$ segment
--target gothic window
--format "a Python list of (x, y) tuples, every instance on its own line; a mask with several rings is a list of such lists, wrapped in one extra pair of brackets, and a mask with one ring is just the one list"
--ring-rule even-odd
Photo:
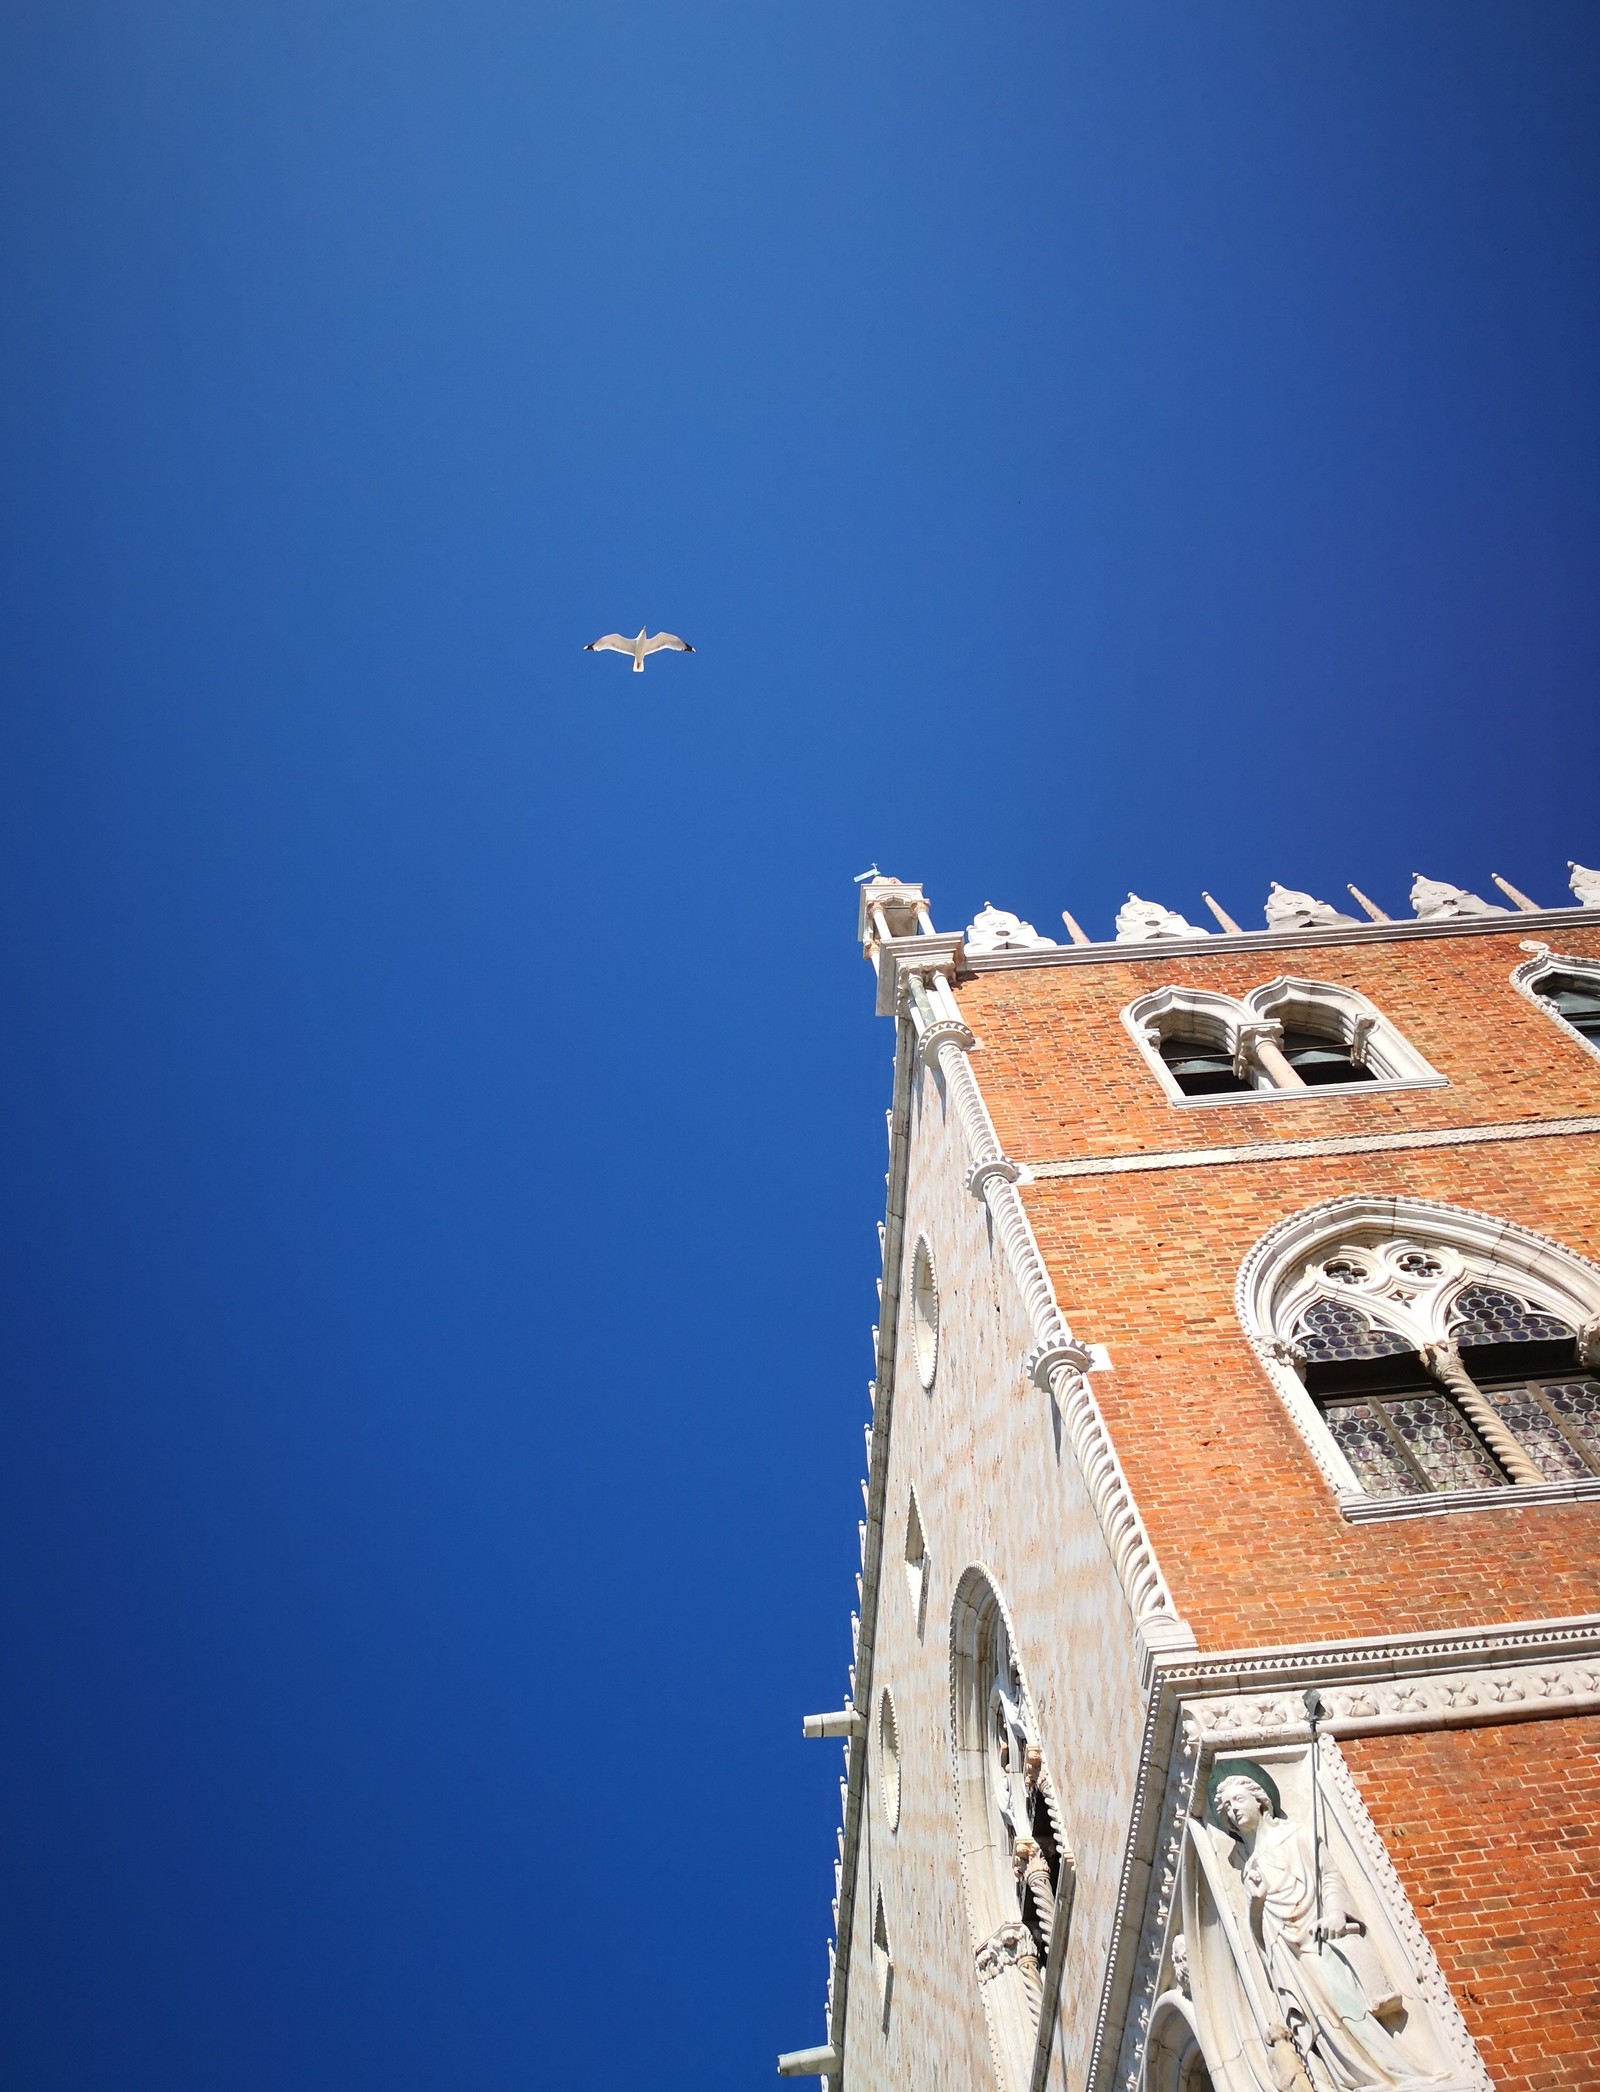
[(916, 1492), (913, 1486), (909, 1493), (904, 1549), (905, 1570), (918, 1638), (923, 1636), (927, 1583), (928, 1552)]
[(1363, 995), (1342, 986), (1283, 977), (1239, 1000), (1213, 991), (1165, 987), (1141, 998), (1123, 1012), (1124, 1021), (1173, 1102), (1302, 1095), (1310, 1089), (1438, 1084), (1443, 1080)]
[(1600, 1271), (1506, 1225), (1421, 1202), (1354, 1199), (1321, 1210), (1332, 1219), (1307, 1257), (1304, 1219), (1284, 1224), (1253, 1251), (1240, 1278), (1241, 1309), (1295, 1418), (1337, 1489), (1392, 1502), (1440, 1493), (1510, 1492), (1540, 1484), (1600, 1490), (1600, 1380), (1595, 1374)]
[(1557, 956), (1541, 945), (1526, 945), (1536, 956), (1512, 974), (1513, 983), (1546, 1015), (1554, 1019), (1590, 1052), (1600, 1055), (1600, 962)]
[(901, 1765), (898, 1727), (892, 1695), (886, 1688), (880, 1697), (879, 1720), (880, 1794), (890, 1830), (898, 1830), (901, 1801)]
[(1073, 1869), (1031, 1699), (998, 1595), (983, 1572), (969, 1568), (958, 1587), (952, 1623), (952, 1686), (959, 1813), (974, 1961), (1002, 2092), (1025, 2092), (1033, 2076), (1035, 2050), (1054, 2010), (1045, 1995), (1047, 1980), (1059, 1980), (1058, 1924), (1065, 1925)]

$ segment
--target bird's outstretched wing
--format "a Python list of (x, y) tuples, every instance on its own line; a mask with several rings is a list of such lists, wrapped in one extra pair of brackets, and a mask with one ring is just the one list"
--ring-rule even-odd
[(585, 645), (585, 651), (610, 650), (632, 653), (634, 643), (617, 633), (609, 633)]
[(692, 653), (696, 650), (688, 642), (677, 636), (663, 631), (646, 640), (644, 651), (647, 654), (666, 649)]

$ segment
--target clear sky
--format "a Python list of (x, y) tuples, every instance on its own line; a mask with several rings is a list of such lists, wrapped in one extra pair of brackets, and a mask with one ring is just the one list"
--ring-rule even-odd
[[(993, 899), (1057, 933), (1063, 905), (1102, 937), (1129, 888), (1195, 914), (1202, 885), (1254, 923), (1270, 879), (1403, 909), (1412, 872), (1563, 900), (1566, 858), (1598, 863), (1595, 690), (1600, 638), (1600, 15), (1591, 2), (954, 6), (947, 0), (12, 0), (0, 18), (0, 938), (0, 1174), (0, 2051), (18, 2092), (488, 2092), (550, 2085), (719, 2092), (770, 2082), (775, 2051), (820, 2040), (839, 1754), (798, 1729), (844, 1690), (891, 1045), (853, 941), (853, 875), (871, 862), (926, 882), (941, 929)], [(635, 674), (582, 642), (648, 620), (698, 645)]]

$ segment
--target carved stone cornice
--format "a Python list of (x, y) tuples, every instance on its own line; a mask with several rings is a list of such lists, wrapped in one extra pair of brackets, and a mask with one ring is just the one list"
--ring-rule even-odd
[(893, 938), (877, 945), (877, 1015), (898, 1016), (908, 990), (910, 976), (923, 976), (932, 971), (954, 972), (963, 965), (964, 949), (962, 934), (958, 932), (915, 935)]
[(1183, 956), (1212, 956), (1237, 950), (1299, 950), (1459, 936), (1514, 935), (1545, 927), (1555, 932), (1600, 926), (1600, 908), (1571, 907), (1487, 918), (1392, 920), (1292, 931), (1260, 930), (1220, 936), (1212, 933), (1174, 939), (1162, 938), (1140, 943), (1102, 942), (1040, 950), (967, 955), (962, 973), (989, 973), (1038, 966), (1167, 962)]

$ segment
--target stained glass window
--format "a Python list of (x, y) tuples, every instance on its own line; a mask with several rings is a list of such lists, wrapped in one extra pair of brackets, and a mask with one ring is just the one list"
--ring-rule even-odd
[(1570, 1326), (1551, 1315), (1533, 1308), (1513, 1294), (1483, 1285), (1472, 1285), (1461, 1294), (1455, 1304), (1456, 1323), (1452, 1332), (1461, 1347), (1497, 1344), (1568, 1339), (1574, 1334)]
[(1442, 1394), (1416, 1396), (1388, 1401), (1383, 1407), (1433, 1489), (1442, 1490), (1503, 1486), (1507, 1479), (1463, 1416), (1446, 1397)]
[(1588, 1479), (1593, 1469), (1567, 1437), (1556, 1416), (1541, 1403), (1538, 1392), (1529, 1386), (1484, 1390), (1487, 1400), (1546, 1479), (1554, 1481)]
[(1537, 1390), (1582, 1448), (1600, 1467), (1600, 1386), (1593, 1378), (1546, 1384), (1541, 1382)]
[(1315, 1302), (1300, 1319), (1295, 1335), (1308, 1361), (1353, 1360), (1398, 1355), (1413, 1350), (1414, 1346), (1398, 1333), (1374, 1324), (1361, 1310), (1344, 1301), (1326, 1300)]
[(1352, 1403), (1329, 1406), (1326, 1419), (1336, 1444), (1349, 1462), (1363, 1490), (1371, 1496), (1388, 1497), (1420, 1493), (1423, 1487), (1383, 1424), (1380, 1404)]

